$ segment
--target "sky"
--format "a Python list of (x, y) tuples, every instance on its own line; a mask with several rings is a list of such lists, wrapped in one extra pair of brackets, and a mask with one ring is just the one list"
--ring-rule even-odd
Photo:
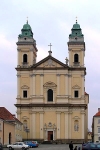
[(85, 64), (87, 75), (86, 73), (85, 88), (86, 92), (89, 94), (88, 117), (88, 127), (90, 131), (91, 129), (92, 119), (93, 115), (97, 113), (100, 106), (100, 72), (99, 68), (100, 64), (100, 0), (42, 0), (1, 0), (0, 7), (0, 50), (1, 54), (0, 61), (0, 69), (1, 67), (0, 76), (0, 106), (6, 107), (11, 113), (16, 114), (16, 107), (13, 105), (16, 103), (17, 89), (17, 80), (15, 67), (17, 66), (17, 47), (16, 43), (18, 40), (18, 36), (21, 32), (22, 27), (26, 22), (28, 16), (28, 21), (32, 29), (34, 36), (33, 36), (36, 41), (38, 50), (37, 57), (37, 62), (44, 58), (48, 56), (49, 44), (50, 42), (52, 45), (52, 56), (65, 63), (65, 58), (68, 57), (68, 47), (67, 43), (69, 39), (68, 38), (71, 31), (73, 25), (76, 21), (76, 16), (81, 28), (84, 35), (84, 40), (86, 45), (85, 58)]

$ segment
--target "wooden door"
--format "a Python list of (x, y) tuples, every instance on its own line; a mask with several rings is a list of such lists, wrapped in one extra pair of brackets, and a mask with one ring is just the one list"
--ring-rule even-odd
[(53, 140), (53, 131), (48, 131), (48, 141)]

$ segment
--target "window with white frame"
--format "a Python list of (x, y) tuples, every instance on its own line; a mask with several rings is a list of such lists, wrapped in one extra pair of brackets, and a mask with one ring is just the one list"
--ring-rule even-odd
[(100, 124), (100, 119), (98, 119), (98, 124)]
[(100, 128), (98, 128), (98, 133), (100, 133)]

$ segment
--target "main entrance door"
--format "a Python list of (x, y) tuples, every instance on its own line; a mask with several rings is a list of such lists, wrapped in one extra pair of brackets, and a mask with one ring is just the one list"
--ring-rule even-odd
[(53, 131), (48, 131), (48, 141), (53, 140)]

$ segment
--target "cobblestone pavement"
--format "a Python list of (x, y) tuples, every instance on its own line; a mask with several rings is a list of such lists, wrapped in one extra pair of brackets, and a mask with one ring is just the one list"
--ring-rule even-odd
[[(69, 148), (68, 144), (40, 144), (38, 148), (36, 149), (39, 150), (69, 150)], [(74, 148), (76, 145), (79, 147), (80, 147), (82, 146), (78, 144), (73, 144)], [(35, 148), (30, 149), (33, 150)]]

